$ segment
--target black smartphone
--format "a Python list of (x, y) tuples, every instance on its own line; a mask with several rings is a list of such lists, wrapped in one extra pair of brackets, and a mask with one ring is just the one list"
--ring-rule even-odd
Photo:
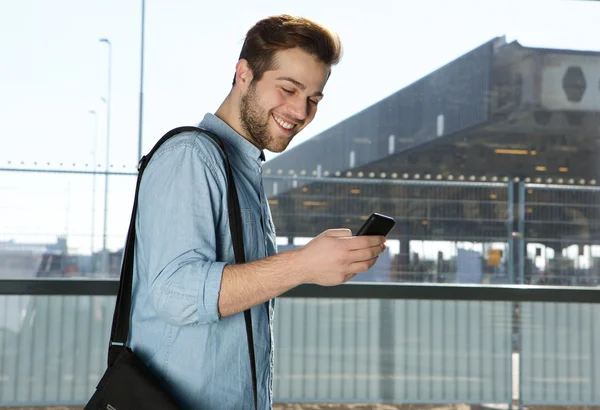
[(356, 236), (365, 235), (374, 235), (387, 236), (394, 226), (396, 221), (392, 217), (377, 213), (373, 213), (365, 222), (356, 234)]

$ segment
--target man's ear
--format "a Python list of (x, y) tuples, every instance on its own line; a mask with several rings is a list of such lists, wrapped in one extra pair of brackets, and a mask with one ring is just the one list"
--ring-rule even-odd
[(251, 83), (253, 78), (253, 74), (247, 60), (241, 58), (236, 65), (235, 84), (239, 87), (244, 91), (248, 88)]

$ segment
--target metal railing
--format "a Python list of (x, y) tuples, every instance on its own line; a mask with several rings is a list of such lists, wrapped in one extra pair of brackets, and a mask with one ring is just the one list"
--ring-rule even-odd
[[(545, 185), (501, 179), (494, 182), (468, 177), (461, 181), (438, 180), (433, 176), (421, 175), (418, 180), (406, 175), (364, 173), (361, 177), (356, 173), (351, 176), (264, 175), (264, 183), (278, 235), (292, 243), (297, 236), (311, 237), (328, 228), (347, 227), (355, 232), (371, 212), (378, 211), (392, 216), (398, 221), (389, 238), (396, 248), (381, 258), (381, 281), (453, 283), (512, 283), (562, 285), (596, 285), (600, 283), (600, 235), (598, 211), (600, 207), (600, 186), (581, 185), (581, 181), (563, 181), (563, 185)], [(118, 264), (128, 225), (136, 172), (110, 172), (111, 188), (107, 202), (108, 232), (102, 231), (101, 195), (94, 192), (92, 178), (104, 174), (86, 170), (83, 163), (76, 169), (0, 168), (11, 183), (1, 188), (4, 192), (0, 222), (0, 277), (7, 277), (7, 272), (19, 272), (19, 267), (11, 265), (13, 256), (6, 253), (12, 238), (22, 238), (23, 243), (53, 244), (58, 236), (64, 238), (64, 250), (75, 260), (77, 277), (98, 271), (105, 256), (102, 247), (105, 236), (111, 254), (107, 269), (114, 275), (118, 274)], [(38, 269), (37, 276), (71, 276), (64, 265), (55, 270), (49, 262), (45, 271)], [(43, 189), (33, 192), (27, 188), (34, 182), (43, 182)], [(23, 252), (18, 257), (35, 265), (38, 261)], [(29, 265), (24, 263), (19, 275), (28, 274)], [(31, 221), (27, 226), (19, 225), (19, 221)]]
[[(598, 352), (600, 291), (587, 287), (538, 287), (515, 285), (484, 286), (452, 284), (378, 284), (351, 283), (333, 288), (306, 284), (287, 292), (278, 299), (274, 326), (276, 341), (274, 395), (277, 402), (455, 403), (497, 403), (514, 404), (600, 405), (600, 376), (595, 369), (600, 365)], [(91, 393), (104, 369), (114, 298), (118, 285), (115, 280), (94, 280), (29, 279), (0, 281), (2, 321), (0, 341), (0, 405), (82, 404)]]
[[(523, 404), (600, 404), (600, 354), (596, 345), (600, 339), (598, 282), (600, 188), (580, 184), (544, 185), (513, 181), (491, 182), (423, 180), (408, 180), (398, 174), (384, 177), (282, 176), (266, 175), (265, 184), (278, 234), (293, 243), (298, 236), (310, 237), (327, 228), (345, 226), (355, 231), (372, 210), (394, 215), (398, 223), (388, 242), (396, 242), (396, 252), (386, 254), (371, 272), (359, 275), (358, 280), (376, 277), (388, 283), (352, 283), (332, 288), (304, 285), (288, 292), (279, 299), (275, 323), (276, 341), (275, 399), (279, 401), (446, 403), (473, 403), (494, 402)], [(94, 196), (88, 181), (95, 174), (84, 171), (5, 170), (17, 187), (27, 187), (28, 178), (47, 178), (44, 192), (31, 192), (16, 188), (18, 206), (3, 205), (5, 226), (0, 226), (1, 242), (17, 234), (44, 244), (54, 233), (22, 230), (12, 223), (24, 214), (36, 216), (43, 212), (65, 231), (64, 249), (82, 268), (69, 280), (38, 277), (71, 275), (63, 265), (53, 271), (51, 257), (40, 262), (26, 250), (0, 250), (0, 268), (16, 277), (24, 269), (35, 278), (0, 281), (0, 404), (80, 404), (89, 396), (104, 369), (107, 340), (117, 286), (115, 279), (92, 279), (97, 255), (85, 256), (85, 249), (98, 251), (102, 239), (98, 215), (92, 209), (102, 199)], [(135, 172), (110, 174), (113, 181), (108, 216), (122, 231), (109, 230), (106, 234), (113, 251), (113, 276), (118, 270), (118, 247), (123, 243), (128, 222)], [(47, 267), (43, 271), (15, 263), (18, 259)], [(71, 190), (79, 192), (77, 198), (69, 196)]]

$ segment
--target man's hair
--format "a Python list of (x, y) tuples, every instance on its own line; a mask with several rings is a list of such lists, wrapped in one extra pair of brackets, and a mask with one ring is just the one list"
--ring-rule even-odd
[(274, 56), (276, 52), (297, 47), (313, 56), (319, 61), (328, 66), (336, 65), (340, 60), (342, 53), (341, 41), (338, 35), (319, 24), (307, 18), (291, 16), (286, 14), (269, 17), (259, 21), (248, 31), (240, 54), (239, 59), (246, 59), (253, 74), (253, 82), (261, 79), (265, 72), (275, 68)]

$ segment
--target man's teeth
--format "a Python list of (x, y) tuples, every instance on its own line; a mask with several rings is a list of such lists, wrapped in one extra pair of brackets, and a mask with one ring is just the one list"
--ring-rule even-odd
[(274, 117), (274, 118), (278, 124), (284, 128), (289, 130), (293, 128), (296, 125), (288, 123), (276, 117)]

